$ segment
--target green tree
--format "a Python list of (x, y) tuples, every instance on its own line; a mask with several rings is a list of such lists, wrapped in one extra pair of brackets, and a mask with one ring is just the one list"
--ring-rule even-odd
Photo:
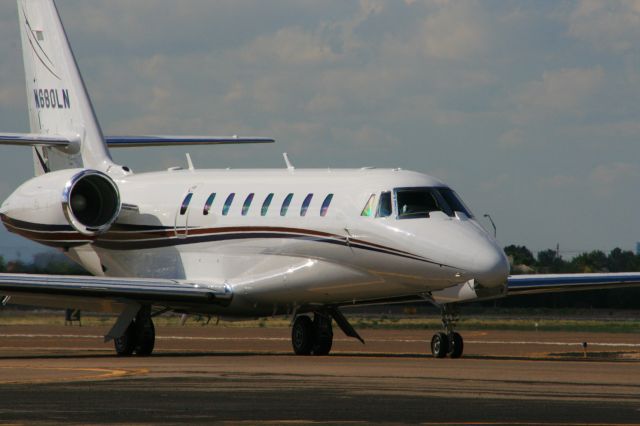
[(606, 254), (600, 250), (597, 250), (581, 254), (572, 260), (572, 265), (576, 268), (578, 272), (584, 273), (601, 272), (608, 272), (608, 258)]
[(537, 257), (538, 273), (561, 273), (566, 271), (567, 267), (566, 262), (562, 258), (556, 251), (551, 249), (549, 249), (538, 252)]
[(532, 253), (526, 246), (521, 246), (512, 245), (505, 247), (504, 251), (512, 260), (512, 265), (526, 265), (531, 267), (535, 266), (535, 259)]
[(640, 265), (638, 261), (638, 257), (633, 252), (629, 251), (624, 251), (619, 248), (614, 248), (610, 253), (608, 257), (607, 266), (610, 272), (633, 272), (638, 270)]

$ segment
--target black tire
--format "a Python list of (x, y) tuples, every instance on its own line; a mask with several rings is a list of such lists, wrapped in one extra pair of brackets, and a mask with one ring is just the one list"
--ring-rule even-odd
[(131, 322), (123, 335), (114, 339), (114, 345), (117, 356), (131, 356), (135, 350), (136, 344), (136, 327), (135, 322)]
[(327, 336), (322, 336), (318, 338), (313, 347), (312, 351), (313, 355), (320, 356), (325, 356), (329, 354), (331, 350), (332, 346), (332, 335)]
[(149, 356), (153, 351), (155, 343), (155, 328), (151, 318), (147, 318), (145, 319), (136, 321), (136, 333), (137, 331), (135, 350), (136, 355), (141, 356)]
[(454, 332), (449, 335), (449, 357), (455, 359), (461, 357), (463, 353), (464, 345), (462, 336), (458, 332)]
[(321, 313), (315, 313), (313, 322), (315, 339), (312, 349), (312, 354), (318, 356), (325, 356), (329, 354), (332, 347), (333, 336), (332, 327), (332, 319), (331, 317)]
[(449, 347), (447, 335), (444, 333), (440, 332), (433, 335), (431, 342), (431, 350), (434, 358), (442, 358), (446, 357), (446, 356), (449, 351)]
[(292, 344), (295, 355), (310, 355), (313, 349), (315, 340), (315, 335), (313, 323), (310, 317), (304, 315), (296, 318), (292, 328)]

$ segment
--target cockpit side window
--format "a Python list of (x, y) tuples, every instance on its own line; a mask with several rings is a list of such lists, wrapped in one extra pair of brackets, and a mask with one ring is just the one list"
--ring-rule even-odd
[(461, 212), (470, 218), (474, 217), (473, 213), (470, 210), (464, 203), (460, 197), (458, 196), (456, 192), (449, 188), (437, 188), (442, 197), (446, 200), (446, 202), (454, 212)]
[(361, 213), (361, 216), (370, 217), (374, 215), (375, 195), (376, 194), (371, 194), (371, 195), (368, 200)]
[(395, 190), (397, 205), (399, 219), (424, 218), (430, 217), (430, 212), (440, 211), (451, 217), (455, 214), (437, 188), (399, 188)]
[(379, 202), (376, 213), (376, 217), (389, 217), (392, 213), (392, 201), (391, 192), (385, 191), (380, 194)]

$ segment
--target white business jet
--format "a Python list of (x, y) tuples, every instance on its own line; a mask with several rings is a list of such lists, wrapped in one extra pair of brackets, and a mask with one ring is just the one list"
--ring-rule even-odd
[(167, 312), (249, 318), (277, 315), (293, 316), (292, 343), (296, 355), (327, 355), (332, 347), (333, 321), (348, 336), (362, 340), (340, 310), (344, 306), (415, 301), (426, 301), (442, 307), (444, 331), (433, 335), (431, 349), (434, 357), (461, 357), (464, 339), (454, 330), (458, 303), (526, 293), (640, 285), (640, 274), (545, 275), (508, 277), (509, 261), (495, 240), (480, 225), (458, 195), (442, 181), (421, 173), (395, 169), (297, 170), (290, 164), (279, 170), (196, 170), (189, 160), (189, 168), (139, 174), (112, 161), (109, 147), (258, 143), (274, 142), (265, 138), (178, 136), (103, 136), (53, 0), (18, 0), (18, 6), (31, 133), (0, 133), (0, 143), (32, 147), (36, 176), (23, 184), (0, 206), (0, 218), (9, 231), (58, 249), (92, 273), (91, 277), (0, 274), (0, 291), (4, 303), (118, 313), (118, 318), (104, 339), (114, 339), (117, 355), (151, 355), (156, 340), (152, 317)]

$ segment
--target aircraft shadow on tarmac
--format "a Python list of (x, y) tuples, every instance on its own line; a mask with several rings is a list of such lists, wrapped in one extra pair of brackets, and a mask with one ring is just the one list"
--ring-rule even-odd
[[(437, 362), (461, 362), (465, 359), (474, 360), (500, 361), (571, 362), (613, 362), (640, 363), (640, 358), (627, 356), (637, 354), (633, 352), (590, 352), (585, 359), (583, 353), (573, 352), (555, 353), (539, 356), (512, 356), (478, 355), (469, 354), (460, 360), (433, 360)], [(160, 351), (155, 353), (149, 358), (194, 358), (217, 357), (254, 357), (258, 356), (290, 358), (300, 357), (288, 352), (262, 351), (239, 351), (219, 352), (205, 351), (183, 352), (164, 352)], [(129, 358), (134, 359), (147, 357), (132, 356), (128, 357), (119, 357), (110, 353), (56, 353), (48, 354), (0, 355), (0, 360), (33, 360), (56, 359), (108, 359)], [(434, 359), (430, 354), (408, 353), (344, 352), (337, 352), (327, 356), (319, 357), (310, 356), (301, 358), (310, 359), (353, 358), (404, 359)]]

